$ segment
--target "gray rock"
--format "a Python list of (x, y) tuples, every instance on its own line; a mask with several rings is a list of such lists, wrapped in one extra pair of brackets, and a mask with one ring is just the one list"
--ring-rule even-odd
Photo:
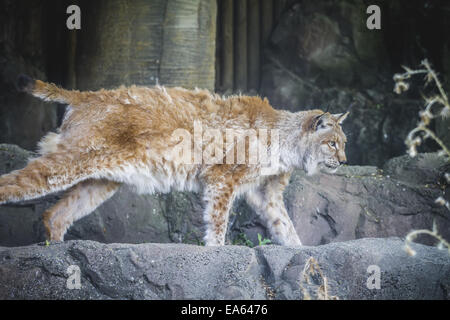
[[(330, 296), (336, 296), (341, 299), (449, 299), (448, 288), (450, 281), (450, 255), (445, 251), (440, 251), (435, 248), (418, 245), (413, 245), (418, 254), (414, 257), (407, 256), (404, 249), (404, 242), (397, 238), (383, 239), (363, 239), (298, 249), (274, 246), (264, 246), (256, 248), (265, 263), (268, 281), (275, 292), (275, 299), (302, 299), (303, 291), (299, 287), (299, 283), (306, 288), (305, 283), (301, 278), (306, 263), (311, 256), (316, 260), (324, 276), (328, 281)], [(380, 289), (369, 289), (367, 285), (368, 278), (373, 275), (373, 271), (368, 272), (368, 266), (378, 266), (380, 273)], [(312, 297), (316, 288), (312, 287), (309, 291)]]
[[(445, 196), (446, 186), (437, 178), (438, 172), (442, 175), (443, 171), (434, 170), (435, 178), (424, 180), (418, 180), (413, 183), (411, 176), (425, 176), (434, 169), (414, 166), (414, 170), (397, 171), (391, 175), (375, 167), (350, 166), (341, 168), (334, 174), (319, 174), (308, 178), (302, 171), (296, 171), (292, 178), (290, 186), (285, 193), (285, 202), (297, 231), (304, 244), (311, 245), (369, 237), (384, 237), (397, 236), (404, 237), (413, 229), (430, 229), (435, 221), (439, 230), (445, 238), (450, 239), (450, 216), (447, 209), (438, 205), (433, 201), (440, 196)], [(408, 155), (397, 159), (415, 164), (422, 160), (408, 160)], [(433, 244), (433, 240), (421, 238), (420, 243)], [(389, 170), (394, 166), (388, 165)]]
[[(265, 246), (253, 248), (239, 246), (205, 247), (182, 244), (105, 244), (91, 241), (70, 241), (54, 244), (12, 248), (0, 247), (0, 299), (274, 299), (304, 299), (302, 287), (310, 291), (312, 298), (324, 278), (316, 276), (317, 285), (313, 282), (307, 286), (301, 279), (305, 265), (310, 257), (316, 259), (323, 276), (327, 278), (328, 295), (344, 299), (448, 299), (448, 289), (450, 285), (450, 254), (436, 248), (419, 245), (413, 246), (417, 253), (416, 257), (409, 257), (403, 248), (404, 244), (400, 239), (362, 239), (353, 241), (336, 243), (315, 247), (297, 247)], [(368, 289), (366, 284), (370, 274), (366, 269), (371, 265), (379, 266), (380, 273), (380, 289)], [(72, 284), (74, 270), (79, 267), (81, 289), (69, 289), (67, 283)]]
[(444, 185), (443, 176), (444, 172), (449, 172), (450, 164), (446, 158), (438, 155), (437, 153), (422, 153), (413, 158), (406, 156), (394, 158), (386, 162), (383, 168), (385, 175), (389, 175), (396, 179), (400, 179), (411, 184), (417, 184), (421, 185), (430, 184), (439, 184)]

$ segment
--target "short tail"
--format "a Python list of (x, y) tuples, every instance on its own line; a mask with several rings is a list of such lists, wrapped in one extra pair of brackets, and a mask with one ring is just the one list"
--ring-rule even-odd
[(66, 90), (59, 87), (52, 83), (48, 83), (38, 80), (32, 79), (31, 77), (22, 74), (18, 76), (17, 81), (17, 89), (22, 92), (26, 92), (45, 101), (56, 102), (64, 104), (73, 104), (75, 95), (76, 95), (74, 91)]

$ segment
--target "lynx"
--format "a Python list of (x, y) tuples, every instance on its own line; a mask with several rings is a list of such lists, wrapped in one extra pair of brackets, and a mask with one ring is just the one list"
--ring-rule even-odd
[[(319, 166), (335, 170), (346, 161), (345, 149), (346, 137), (340, 126), (348, 114), (331, 114), (317, 109), (293, 113), (272, 108), (267, 99), (240, 95), (223, 97), (205, 90), (189, 90), (182, 88), (123, 86), (118, 89), (80, 92), (66, 90), (52, 84), (21, 75), (18, 79), (18, 89), (46, 101), (52, 101), (68, 105), (62, 124), (56, 133), (48, 133), (38, 145), (40, 156), (30, 160), (26, 167), (0, 177), (0, 204), (37, 198), (56, 192), (67, 191), (61, 200), (44, 213), (43, 219), (48, 238), (52, 241), (62, 241), (67, 230), (74, 222), (87, 215), (112, 196), (122, 184), (130, 185), (139, 193), (169, 192), (173, 190), (201, 192), (204, 200), (205, 245), (224, 245), (230, 209), (235, 198), (242, 196), (266, 224), (274, 242), (283, 245), (302, 245), (283, 202), (283, 192), (294, 169), (302, 169), (311, 176)], [(201, 123), (204, 130), (211, 129), (224, 134), (226, 130), (266, 130), (278, 133), (265, 139), (270, 153), (277, 153), (279, 161), (271, 165), (270, 174), (261, 174), (262, 162), (251, 163), (246, 157), (244, 163), (228, 163), (225, 158), (235, 152), (234, 147), (224, 146), (222, 138), (204, 137), (199, 151), (223, 149), (223, 161), (212, 163), (179, 160), (174, 152), (181, 140), (173, 133), (181, 129), (194, 135), (194, 125), (196, 121)], [(262, 134), (258, 131), (255, 140), (262, 142)], [(245, 148), (253, 144), (249, 140), (245, 140)], [(249, 156), (247, 148), (244, 154)]]

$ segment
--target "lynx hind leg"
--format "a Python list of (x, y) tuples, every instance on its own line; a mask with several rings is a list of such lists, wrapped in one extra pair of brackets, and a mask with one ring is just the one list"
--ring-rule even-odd
[(265, 185), (256, 190), (249, 191), (246, 195), (246, 202), (250, 205), (266, 224), (269, 231), (273, 239), (278, 243), (282, 245), (294, 245), (292, 246), (302, 245), (294, 226), (288, 214), (283, 201), (283, 190), (288, 183), (290, 174), (286, 174), (271, 178)]
[(205, 210), (204, 213), (204, 220), (206, 224), (206, 231), (204, 239), (206, 246), (217, 246), (225, 244), (225, 238), (228, 224), (229, 214), (235, 195), (231, 184), (220, 184), (218, 185), (208, 186), (204, 193)]
[(119, 183), (105, 180), (97, 180), (89, 179), (78, 184), (71, 188), (60, 201), (44, 213), (43, 219), (47, 234), (49, 240), (56, 241), (63, 241), (64, 235), (72, 224), (76, 221), (87, 215), (93, 211), (105, 201), (114, 195), (120, 185)]
[(25, 168), (11, 172), (0, 177), (0, 204), (37, 198), (55, 192), (67, 189), (82, 180), (89, 178), (92, 172), (92, 161), (87, 155), (76, 159), (72, 158), (69, 151), (65, 153), (52, 153), (44, 155), (29, 162)]

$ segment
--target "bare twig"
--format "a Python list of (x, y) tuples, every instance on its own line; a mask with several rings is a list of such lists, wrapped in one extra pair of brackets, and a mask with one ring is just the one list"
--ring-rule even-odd
[[(301, 276), (299, 285), (302, 291), (304, 300), (312, 300), (315, 296), (319, 300), (338, 300), (340, 299), (336, 296), (329, 295), (328, 279), (324, 276), (322, 271), (317, 261), (312, 257), (310, 257), (305, 264)], [(304, 285), (305, 283), (308, 285), (316, 285), (317, 289), (313, 293), (306, 289)], [(314, 283), (313, 277), (318, 276), (322, 280), (321, 283)]]
[[(450, 158), (450, 151), (440, 138), (431, 130), (427, 127), (432, 120), (438, 117), (448, 117), (450, 114), (450, 106), (448, 98), (436, 73), (432, 68), (429, 62), (426, 59), (420, 64), (426, 68), (424, 69), (413, 70), (407, 67), (403, 66), (406, 72), (401, 74), (395, 74), (393, 78), (396, 84), (394, 90), (395, 92), (399, 94), (409, 89), (409, 84), (404, 81), (410, 78), (414, 75), (421, 74), (426, 74), (425, 79), (426, 80), (425, 85), (433, 81), (437, 88), (438, 88), (439, 94), (429, 98), (424, 97), (425, 103), (425, 109), (420, 112), (420, 121), (417, 126), (409, 133), (405, 142), (408, 147), (409, 154), (413, 157), (417, 154), (417, 148), (425, 139), (430, 138), (434, 140), (440, 147), (445, 154)], [(436, 114), (432, 112), (432, 108), (435, 105), (441, 105), (440, 113)]]
[(436, 224), (434, 222), (433, 226), (433, 230), (424, 229), (422, 230), (414, 230), (409, 233), (406, 237), (405, 242), (405, 249), (407, 253), (411, 256), (414, 256), (416, 253), (416, 251), (412, 249), (411, 245), (417, 237), (418, 235), (425, 234), (430, 236), (438, 240), (438, 248), (442, 249), (446, 248), (450, 255), (450, 243), (439, 234), (437, 230)]
[[(399, 94), (409, 89), (409, 84), (405, 81), (414, 75), (421, 74), (426, 74), (425, 79), (425, 86), (433, 81), (440, 94), (428, 98), (424, 96), (425, 104), (425, 109), (420, 112), (420, 120), (417, 126), (409, 132), (405, 142), (408, 147), (408, 152), (411, 157), (417, 156), (417, 148), (425, 139), (430, 138), (437, 143), (444, 154), (450, 159), (450, 150), (438, 136), (428, 127), (432, 120), (440, 117), (445, 118), (450, 116), (450, 106), (448, 98), (436, 73), (432, 68), (429, 62), (425, 59), (421, 64), (425, 69), (413, 70), (407, 67), (403, 67), (406, 72), (401, 74), (394, 74), (395, 87), (394, 91)], [(447, 248), (450, 254), (450, 244), (438, 233), (436, 224), (433, 222), (433, 230), (413, 230), (406, 236), (405, 243), (405, 249), (409, 255), (413, 256), (417, 253), (410, 247), (418, 235), (422, 234), (430, 236), (438, 240), (437, 246), (441, 249)], [(439, 197), (434, 201), (450, 210), (450, 204), (443, 197)], [(440, 113), (433, 113), (432, 107), (436, 105), (441, 106)], [(450, 173), (445, 173), (446, 180), (450, 183)]]

